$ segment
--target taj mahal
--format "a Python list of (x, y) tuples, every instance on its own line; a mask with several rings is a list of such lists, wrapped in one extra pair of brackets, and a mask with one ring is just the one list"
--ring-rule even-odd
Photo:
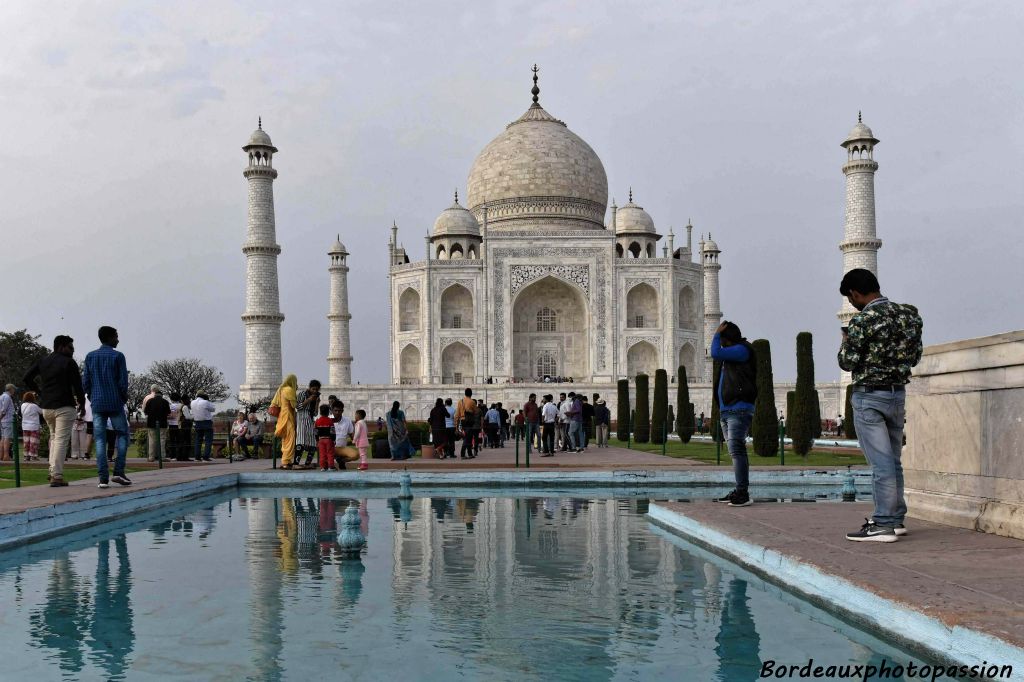
[[(324, 390), (361, 407), (374, 419), (398, 399), (411, 418), (425, 418), (437, 397), (454, 397), (470, 385), (479, 397), (516, 409), (530, 395), (572, 390), (601, 394), (615, 414), (616, 380), (642, 374), (665, 368), (675, 383), (683, 366), (696, 412), (711, 412), (710, 340), (723, 317), (719, 291), (722, 251), (708, 232), (694, 245), (693, 225), (687, 220), (685, 236), (662, 230), (629, 187), (625, 205), (610, 204), (607, 176), (600, 157), (584, 140), (540, 105), (537, 69), (533, 69), (532, 104), (479, 152), (469, 171), (462, 201), (457, 190), (424, 235), (423, 258), (415, 261), (393, 224), (387, 242), (389, 293), (389, 385), (352, 384), (346, 248), (338, 238), (326, 253), (331, 285), (324, 304), (327, 312), (327, 368)], [(273, 192), (275, 147), (260, 123), (243, 149), (248, 159), (248, 229), (242, 252), (246, 255), (245, 380), (239, 395), (247, 401), (272, 394), (282, 378), (281, 325), (285, 318), (280, 308)], [(874, 191), (874, 146), (879, 142), (859, 119), (842, 145), (846, 150), (846, 223), (842, 241), (843, 271), (864, 266), (877, 273)], [(843, 413), (843, 378), (817, 385), (823, 416)], [(776, 382), (776, 405), (781, 407), (794, 384)], [(847, 303), (838, 314), (844, 320), (852, 313)]]

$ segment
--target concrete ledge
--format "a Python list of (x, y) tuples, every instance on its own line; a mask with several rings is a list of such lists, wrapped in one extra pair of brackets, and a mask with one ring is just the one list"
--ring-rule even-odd
[(739, 538), (736, 533), (708, 526), (705, 519), (697, 520), (663, 504), (652, 503), (648, 515), (651, 520), (697, 544), (737, 563), (769, 582), (785, 587), (817, 605), (863, 627), (884, 633), (908, 649), (924, 650), (929, 657), (955, 664), (978, 665), (985, 661), (1024, 669), (1024, 649), (991, 634), (957, 624), (950, 625), (938, 617), (924, 613), (911, 604), (884, 596), (804, 560), (773, 549), (767, 545)]
[(26, 509), (22, 511), (0, 515), (0, 550), (120, 518), (133, 513), (204, 495), (222, 489), (236, 486), (238, 474), (230, 473), (201, 479), (170, 484), (165, 486), (133, 490), (115, 495), (88, 498)]

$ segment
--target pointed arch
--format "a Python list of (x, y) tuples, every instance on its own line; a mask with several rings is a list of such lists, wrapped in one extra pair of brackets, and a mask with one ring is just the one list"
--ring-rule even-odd
[(655, 328), (659, 326), (659, 303), (657, 291), (650, 285), (646, 283), (639, 283), (631, 288), (627, 293), (626, 300), (626, 328)]
[(399, 331), (418, 331), (420, 328), (420, 295), (414, 288), (408, 287), (402, 293), (399, 298)]
[(400, 383), (405, 384), (417, 384), (421, 383), (421, 354), (419, 348), (414, 344), (409, 343), (403, 348), (400, 354)]
[(443, 291), (440, 298), (441, 329), (451, 329), (474, 328), (474, 303), (472, 294), (465, 286), (458, 284), (452, 284)]

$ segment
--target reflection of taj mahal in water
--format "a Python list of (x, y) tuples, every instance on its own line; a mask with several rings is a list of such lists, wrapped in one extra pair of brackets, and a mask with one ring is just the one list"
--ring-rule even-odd
[[(540, 106), (535, 71), (532, 105), (480, 151), (470, 169), (464, 203), (458, 198), (438, 216), (424, 238), (425, 258), (414, 261), (392, 225), (389, 242), (389, 385), (352, 386), (346, 248), (338, 239), (329, 251), (330, 291), (327, 389), (368, 408), (372, 418), (399, 398), (413, 417), (424, 417), (438, 395), (451, 396), (469, 384), (512, 407), (521, 405), (529, 392), (551, 392), (543, 377), (571, 377), (578, 390), (602, 393), (614, 412), (615, 380), (665, 368), (674, 379), (679, 366), (685, 367), (697, 411), (710, 411), (710, 338), (723, 317), (719, 298), (720, 250), (709, 234), (694, 247), (691, 223), (678, 244), (672, 228), (663, 234), (629, 189), (627, 204), (608, 206), (608, 181), (601, 159), (584, 140)], [(249, 225), (244, 251), (247, 257), (246, 370), (243, 398), (271, 394), (282, 376), (277, 260), (272, 184), (278, 173), (271, 164), (276, 148), (260, 126), (244, 148), (249, 158)], [(848, 138), (846, 239), (842, 243), (845, 268), (862, 264), (877, 271), (873, 256), (880, 244), (874, 235), (873, 146), (877, 141), (860, 122)], [(841, 412), (838, 382), (818, 386), (824, 416)], [(776, 405), (785, 405), (786, 384), (778, 384)]]

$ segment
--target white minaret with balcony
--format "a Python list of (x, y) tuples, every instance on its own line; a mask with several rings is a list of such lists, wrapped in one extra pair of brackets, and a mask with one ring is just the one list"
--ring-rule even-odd
[[(878, 276), (877, 253), (883, 242), (877, 238), (874, 185), (874, 179), (878, 166), (873, 157), (873, 149), (880, 141), (873, 136), (871, 129), (862, 122), (859, 112), (858, 121), (842, 145), (847, 151), (847, 161), (841, 169), (846, 177), (846, 195), (844, 237), (838, 246), (843, 255), (843, 274), (853, 269), (861, 268), (869, 270)], [(838, 314), (841, 325), (846, 326), (856, 310), (844, 299)]]
[(239, 389), (242, 400), (254, 400), (274, 393), (282, 380), (281, 324), (285, 318), (280, 311), (277, 259), (282, 249), (277, 245), (273, 191), (273, 182), (278, 173), (272, 166), (273, 155), (278, 151), (262, 128), (261, 121), (243, 149), (248, 157), (248, 165), (243, 174), (248, 181), (248, 216), (247, 235), (242, 251), (246, 257), (246, 307), (242, 318), (245, 328), (245, 380)]
[(329, 323), (328, 386), (333, 387), (346, 386), (352, 384), (350, 342), (349, 329), (351, 316), (349, 312), (347, 278), (348, 271), (347, 260), (348, 252), (340, 241), (340, 234), (328, 253), (330, 260), (330, 304), (328, 317)]
[(721, 266), (719, 262), (720, 249), (712, 239), (709, 232), (707, 241), (702, 239), (700, 243), (701, 257), (704, 279), (704, 330), (705, 360), (704, 381), (712, 382), (713, 365), (710, 355), (710, 346), (712, 338), (723, 317), (720, 305), (719, 277)]

